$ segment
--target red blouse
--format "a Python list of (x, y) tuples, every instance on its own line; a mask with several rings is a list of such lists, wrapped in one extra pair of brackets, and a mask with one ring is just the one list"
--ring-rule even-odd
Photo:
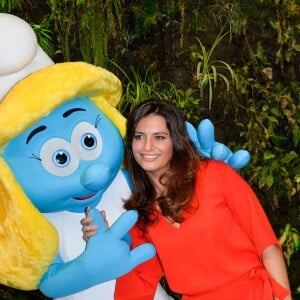
[(220, 299), (225, 300), (272, 299), (272, 289), (278, 296), (285, 295), (289, 292), (271, 279), (261, 263), (260, 256), (265, 248), (272, 244), (280, 246), (268, 220), (256, 196), (244, 179), (224, 163), (213, 161), (206, 163), (201, 163), (196, 179), (196, 188), (193, 197), (193, 206), (197, 208), (191, 213), (185, 215), (185, 220), (180, 224), (180, 228), (176, 228), (166, 221), (163, 215), (159, 217), (158, 223), (149, 227), (146, 236), (142, 235), (137, 227), (132, 228), (133, 247), (145, 242), (152, 242), (156, 247), (157, 255), (149, 261), (137, 267), (131, 272), (117, 280), (115, 295), (116, 300), (149, 300), (153, 299), (157, 284), (164, 273), (171, 289), (175, 292), (183, 294), (183, 300), (194, 299), (213, 300)]

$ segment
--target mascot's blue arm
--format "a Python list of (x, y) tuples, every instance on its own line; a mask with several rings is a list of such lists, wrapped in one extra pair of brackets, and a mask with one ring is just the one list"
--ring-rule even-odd
[(54, 263), (44, 275), (40, 283), (39, 288), (47, 297), (54, 298), (62, 297), (82, 291), (93, 286), (119, 277), (130, 271), (139, 264), (153, 257), (156, 253), (154, 246), (151, 244), (144, 244), (130, 251), (130, 247), (123, 238), (134, 224), (137, 220), (137, 211), (127, 211), (108, 229), (106, 228), (103, 220), (98, 210), (91, 209), (88, 215), (94, 218), (93, 224), (98, 225), (97, 235), (89, 238), (85, 251), (77, 258), (67, 263)]
[(200, 121), (197, 129), (190, 123), (186, 121), (186, 127), (189, 135), (191, 139), (194, 143), (198, 150), (200, 154), (207, 158), (211, 158), (218, 161), (222, 161), (228, 163), (233, 169), (238, 170), (244, 167), (249, 163), (250, 159), (250, 153), (245, 150), (239, 150), (234, 153), (225, 145), (221, 143), (215, 141), (215, 136), (214, 127), (211, 121), (207, 119)]

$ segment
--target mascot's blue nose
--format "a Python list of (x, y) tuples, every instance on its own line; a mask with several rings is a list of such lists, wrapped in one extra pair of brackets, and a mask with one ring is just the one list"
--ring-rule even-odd
[(97, 192), (100, 190), (106, 190), (112, 181), (114, 176), (112, 175), (114, 175), (111, 170), (108, 166), (103, 164), (97, 163), (98, 164), (93, 164), (87, 167), (86, 169), (81, 176), (81, 184), (90, 191)]

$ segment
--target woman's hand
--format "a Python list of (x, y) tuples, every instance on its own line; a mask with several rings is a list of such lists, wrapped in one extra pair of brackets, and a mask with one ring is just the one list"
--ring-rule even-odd
[[(88, 241), (89, 237), (94, 236), (97, 234), (98, 225), (90, 225), (90, 223), (94, 221), (93, 217), (89, 217), (88, 214), (88, 213), (91, 208), (89, 207), (88, 206), (85, 210), (86, 217), (80, 220), (82, 227), (83, 237), (84, 241)], [(101, 211), (101, 214), (103, 218), (107, 229), (109, 228), (109, 225), (107, 220), (105, 211)]]

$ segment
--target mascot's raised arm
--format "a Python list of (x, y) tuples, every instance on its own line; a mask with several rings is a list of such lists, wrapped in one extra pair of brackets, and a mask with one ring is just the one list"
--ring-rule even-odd
[[(135, 211), (124, 212), (121, 201), (130, 195), (130, 186), (125, 171), (121, 169), (124, 151), (123, 138), (125, 130), (126, 120), (115, 107), (121, 96), (122, 89), (119, 79), (107, 70), (82, 62), (72, 62), (55, 64), (41, 51), (33, 37), (30, 43), (36, 44), (32, 55), (15, 64), (13, 69), (1, 72), (4, 63), (0, 60), (0, 98), (3, 98), (0, 104), (0, 193), (1, 197), (0, 254), (0, 283), (15, 288), (26, 290), (39, 288), (47, 297), (78, 300), (113, 299), (115, 279), (153, 256), (156, 252), (151, 244), (145, 244), (131, 252), (128, 231), (136, 222), (137, 216)], [(225, 146), (214, 141), (213, 125), (207, 122), (204, 129), (200, 126), (197, 130), (188, 125), (191, 137), (206, 156), (226, 161), (235, 168), (243, 167), (249, 160), (249, 152), (239, 152), (234, 154)], [(96, 217), (101, 233), (91, 238), (86, 248), (82, 237), (80, 221), (87, 206), (105, 210), (111, 229), (106, 229), (100, 216)], [(26, 23), (17, 17), (0, 14), (0, 53), (10, 51), (3, 47), (6, 37), (2, 25), (13, 17), (16, 22)], [(169, 298), (159, 285), (155, 300)], [(18, 42), (20, 31), (15, 31), (13, 40)], [(15, 56), (25, 55), (16, 51)]]

